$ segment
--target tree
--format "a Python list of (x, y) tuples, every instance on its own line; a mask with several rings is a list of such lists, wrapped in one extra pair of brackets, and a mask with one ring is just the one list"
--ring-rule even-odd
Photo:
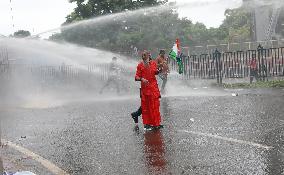
[(15, 32), (14, 31), (13, 37), (22, 38), (26, 37), (31, 36), (31, 33), (28, 31), (23, 30), (19, 30)]
[(251, 16), (248, 10), (244, 7), (240, 7), (240, 8), (233, 9), (229, 9), (225, 11), (225, 15), (226, 17), (223, 23), (219, 28), (219, 30), (225, 31), (225, 36), (224, 40), (228, 41), (226, 42), (231, 42), (235, 39), (238, 39), (238, 42), (242, 42), (247, 40), (251, 40), (250, 28), (251, 26)]
[(135, 0), (137, 1), (131, 0), (103, 0), (105, 1), (99, 0), (88, 0), (85, 4), (85, 0), (69, 0), (69, 2), (73, 3), (74, 1), (77, 5), (77, 6), (71, 14), (67, 16), (67, 18), (66, 23), (70, 23), (76, 21), (84, 19), (90, 19), (88, 18), (104, 15), (121, 12), (128, 10), (133, 10), (138, 9), (144, 7), (148, 7), (163, 4), (167, 2), (167, 0)]

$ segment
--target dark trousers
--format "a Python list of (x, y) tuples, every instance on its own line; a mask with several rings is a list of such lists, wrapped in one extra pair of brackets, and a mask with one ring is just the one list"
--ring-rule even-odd
[(138, 122), (138, 117), (142, 114), (142, 110), (141, 105), (138, 110), (132, 113), (131, 114), (132, 118), (133, 118), (135, 123), (137, 124)]
[(250, 83), (252, 83), (254, 77), (255, 78), (257, 82), (258, 78), (258, 74), (257, 70), (255, 70), (251, 69), (250, 72)]
[(137, 118), (142, 114), (142, 110), (141, 105), (138, 110), (132, 113), (132, 117), (133, 116)]

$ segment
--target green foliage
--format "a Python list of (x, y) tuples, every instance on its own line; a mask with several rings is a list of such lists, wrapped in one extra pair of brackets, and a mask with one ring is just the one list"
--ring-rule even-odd
[(19, 30), (15, 32), (14, 31), (13, 37), (22, 38), (26, 37), (31, 36), (31, 33), (28, 31), (23, 30)]
[(259, 81), (251, 84), (249, 83), (241, 83), (227, 84), (223, 84), (223, 87), (226, 88), (283, 88), (284, 86), (284, 80), (275, 80), (271, 81)]
[(229, 9), (225, 11), (225, 14), (226, 18), (223, 23), (220, 27), (220, 30), (224, 31), (225, 36), (224, 40), (225, 40), (228, 42), (243, 42), (247, 40), (251, 40), (250, 31), (251, 21), (251, 17), (249, 12), (243, 7), (239, 7), (241, 8), (233, 9)]

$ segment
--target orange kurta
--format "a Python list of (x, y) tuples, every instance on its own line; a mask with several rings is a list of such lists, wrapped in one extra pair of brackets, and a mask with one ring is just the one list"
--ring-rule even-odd
[(143, 61), (138, 64), (135, 79), (139, 79), (142, 78), (146, 79), (150, 83), (147, 83), (141, 82), (141, 99), (142, 115), (143, 123), (144, 125), (159, 126), (161, 121), (160, 112), (159, 107), (160, 109), (160, 103), (159, 99), (160, 97), (160, 93), (155, 75), (156, 75), (157, 71), (157, 65), (155, 61), (150, 61), (148, 66), (144, 65)]

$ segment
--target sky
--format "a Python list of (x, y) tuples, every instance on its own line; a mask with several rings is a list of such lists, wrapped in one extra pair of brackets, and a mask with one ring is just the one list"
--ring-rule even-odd
[(211, 27), (219, 27), (222, 23), (225, 18), (224, 13), (226, 9), (230, 9), (240, 7), (242, 3), (242, 0), (176, 0), (177, 3), (179, 8), (178, 12), (179, 12), (180, 17), (186, 17), (190, 19), (195, 23), (197, 22), (201, 22), (205, 24), (208, 28)]
[[(58, 28), (65, 20), (65, 17), (74, 9), (75, 5), (68, 2), (68, 0), (11, 0), (11, 4), (9, 0), (0, 0), (0, 34), (8, 36), (18, 30), (26, 30), (31, 31), (32, 35), (40, 33), (54, 28)], [(200, 22), (204, 23), (208, 27), (217, 27), (221, 24), (224, 19), (224, 13), (225, 9), (237, 7), (241, 5), (242, 0), (169, 0), (172, 1), (176, 1), (179, 7), (180, 17), (187, 17), (194, 22)]]

